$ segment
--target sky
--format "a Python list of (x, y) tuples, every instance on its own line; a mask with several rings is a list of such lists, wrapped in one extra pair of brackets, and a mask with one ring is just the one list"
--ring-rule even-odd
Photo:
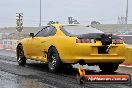
[[(80, 23), (84, 24), (83, 23), (89, 24), (92, 21), (98, 21), (103, 24), (116, 24), (118, 16), (125, 16), (126, 6), (126, 0), (42, 0), (42, 25), (46, 25), (49, 21), (53, 20), (54, 21), (58, 21), (61, 23), (67, 23), (68, 17), (74, 17), (74, 19), (77, 19)], [(0, 0), (0, 27), (15, 27), (16, 25), (15, 18), (16, 20), (16, 13), (23, 13), (24, 25), (25, 26), (30, 26), (32, 27), (39, 26), (39, 5), (40, 7), (39, 1), (41, 0)], [(132, 0), (129, 0), (129, 12), (128, 23), (131, 24), (132, 24)]]

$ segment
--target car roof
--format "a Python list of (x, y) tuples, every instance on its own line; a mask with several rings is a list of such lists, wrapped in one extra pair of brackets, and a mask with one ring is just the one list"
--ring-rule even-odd
[(51, 24), (51, 26), (80, 26), (78, 25), (82, 26), (86, 26), (85, 25), (77, 24)]

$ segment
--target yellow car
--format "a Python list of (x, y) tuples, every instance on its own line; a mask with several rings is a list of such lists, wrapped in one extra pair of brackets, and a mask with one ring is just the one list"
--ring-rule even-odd
[(54, 25), (47, 26), (45, 27), (35, 35), (33, 34), (35, 33), (30, 33), (31, 38), (26, 38), (21, 40), (18, 45), (16, 49), (17, 53), (17, 60), (19, 65), (25, 65), (27, 59), (35, 60), (43, 62), (46, 62), (48, 65), (49, 71), (54, 72), (55, 72), (59, 71), (62, 67), (66, 65), (79, 63), (79, 64), (83, 65), (87, 64), (88, 65), (98, 65), (102, 71), (107, 72), (113, 72), (117, 70), (120, 63), (123, 63), (125, 59), (125, 45), (122, 39), (119, 37), (115, 35), (109, 34), (107, 34), (90, 26), (74, 25), (68, 25), (52, 24)]

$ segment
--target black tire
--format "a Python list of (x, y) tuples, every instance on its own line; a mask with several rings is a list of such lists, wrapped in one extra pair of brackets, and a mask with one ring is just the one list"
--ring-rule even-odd
[(48, 58), (48, 67), (50, 72), (55, 73), (60, 71), (61, 69), (62, 63), (60, 59), (59, 54), (56, 48), (55, 47), (51, 47), (48, 52), (48, 56), (47, 54)]
[(20, 66), (24, 66), (26, 63), (26, 58), (25, 58), (23, 49), (22, 45), (19, 45), (17, 49), (17, 61)]
[(107, 73), (111, 73), (115, 72), (118, 68), (119, 64), (111, 64), (107, 63), (109, 64), (100, 64), (99, 67), (102, 71), (102, 72)]

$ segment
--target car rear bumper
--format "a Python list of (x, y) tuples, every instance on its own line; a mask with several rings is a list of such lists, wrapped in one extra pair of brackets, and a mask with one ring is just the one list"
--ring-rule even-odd
[(121, 56), (123, 57), (119, 56), (117, 56), (109, 55), (110, 56), (105, 55), (97, 56), (99, 55), (92, 55), (94, 56), (84, 57), (76, 57), (78, 56), (71, 58), (73, 59), (63, 59), (62, 61), (65, 63), (74, 63), (72, 64), (77, 63), (80, 61), (82, 61), (87, 64), (89, 63), (93, 64), (92, 63), (94, 64), (103, 63), (123, 63), (125, 61), (125, 57)]

